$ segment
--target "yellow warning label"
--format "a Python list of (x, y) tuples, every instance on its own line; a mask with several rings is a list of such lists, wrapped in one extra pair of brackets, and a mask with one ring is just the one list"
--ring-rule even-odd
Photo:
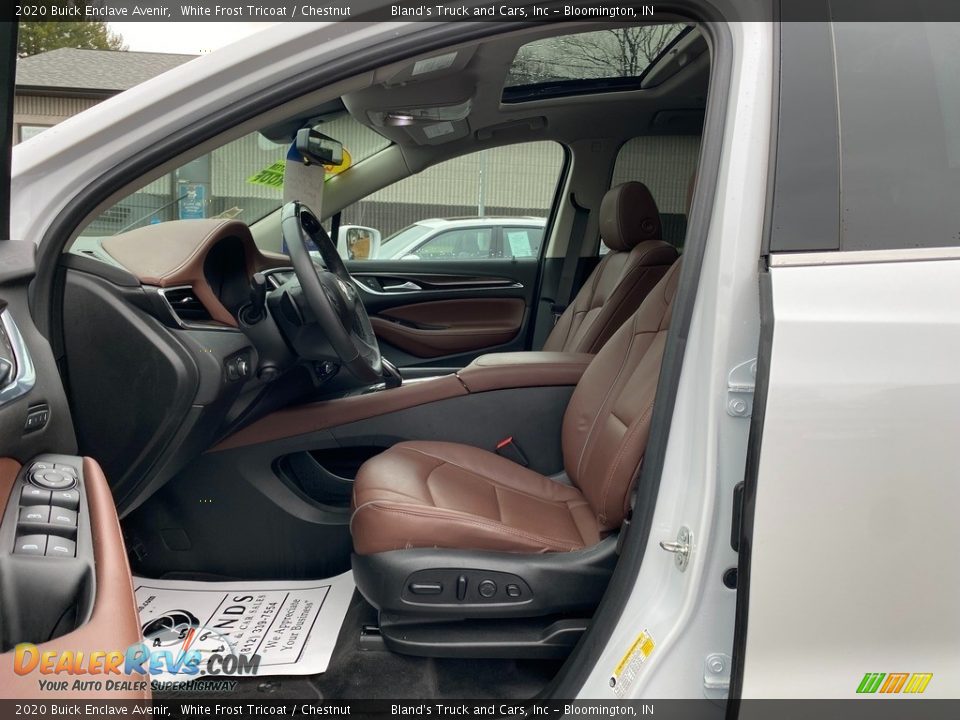
[(629, 649), (624, 655), (616, 666), (610, 679), (610, 685), (618, 697), (622, 697), (638, 676), (641, 666), (652, 653), (656, 645), (648, 631), (644, 630), (637, 637)]

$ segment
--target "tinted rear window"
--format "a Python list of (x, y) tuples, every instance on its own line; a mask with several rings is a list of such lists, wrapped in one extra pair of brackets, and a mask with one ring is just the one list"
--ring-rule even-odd
[(960, 245), (960, 24), (950, 23), (835, 23), (833, 27), (836, 52), (841, 164), (841, 248), (847, 250), (929, 247)]

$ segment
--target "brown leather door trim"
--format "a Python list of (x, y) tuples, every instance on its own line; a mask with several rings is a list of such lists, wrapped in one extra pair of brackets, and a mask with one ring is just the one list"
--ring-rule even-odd
[(429, 358), (484, 349), (504, 344), (515, 339), (522, 325), (526, 303), (520, 298), (472, 298), (418, 303), (383, 310), (371, 319), (374, 330), (380, 339), (416, 357)]
[(467, 394), (467, 390), (456, 376), (452, 374), (426, 380), (404, 384), (394, 389), (289, 407), (276, 411), (239, 430), (207, 451), (215, 452), (302, 435), (393, 412)]
[[(83, 460), (83, 474), (92, 534), (95, 564), (96, 592), (92, 614), (88, 622), (72, 632), (48, 642), (36, 643), (39, 650), (83, 652), (86, 658), (93, 651), (125, 651), (128, 647), (141, 641), (140, 625), (131, 577), (120, 527), (111, 492), (99, 463), (86, 456)], [(21, 676), (14, 673), (14, 652), (0, 654), (0, 698), (17, 699), (42, 698), (101, 699), (105, 697), (103, 690), (39, 691), (38, 679), (67, 680), (69, 689), (74, 679), (128, 681), (142, 686), (144, 690), (117, 690), (109, 694), (110, 700), (150, 700), (150, 676), (132, 675), (74, 675), (65, 674), (42, 676), (36, 671)], [(0, 461), (0, 496), (8, 503), (20, 466), (19, 462), (3, 457)]]

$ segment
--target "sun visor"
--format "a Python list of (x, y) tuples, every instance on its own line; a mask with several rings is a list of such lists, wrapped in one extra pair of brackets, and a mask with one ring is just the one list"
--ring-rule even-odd
[(283, 177), (283, 193), (284, 203), (298, 201), (304, 204), (314, 212), (318, 217), (322, 217), (322, 199), (326, 168), (319, 164), (305, 164), (303, 158), (297, 150), (295, 144), (292, 144), (287, 154)]

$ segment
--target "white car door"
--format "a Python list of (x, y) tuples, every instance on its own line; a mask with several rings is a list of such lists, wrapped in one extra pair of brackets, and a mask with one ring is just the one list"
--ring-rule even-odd
[(769, 244), (760, 288), (765, 314), (743, 515), (733, 698), (955, 698), (960, 696), (960, 522), (960, 441), (960, 142), (960, 25), (925, 23), (783, 23), (781, 41), (780, 113)]

